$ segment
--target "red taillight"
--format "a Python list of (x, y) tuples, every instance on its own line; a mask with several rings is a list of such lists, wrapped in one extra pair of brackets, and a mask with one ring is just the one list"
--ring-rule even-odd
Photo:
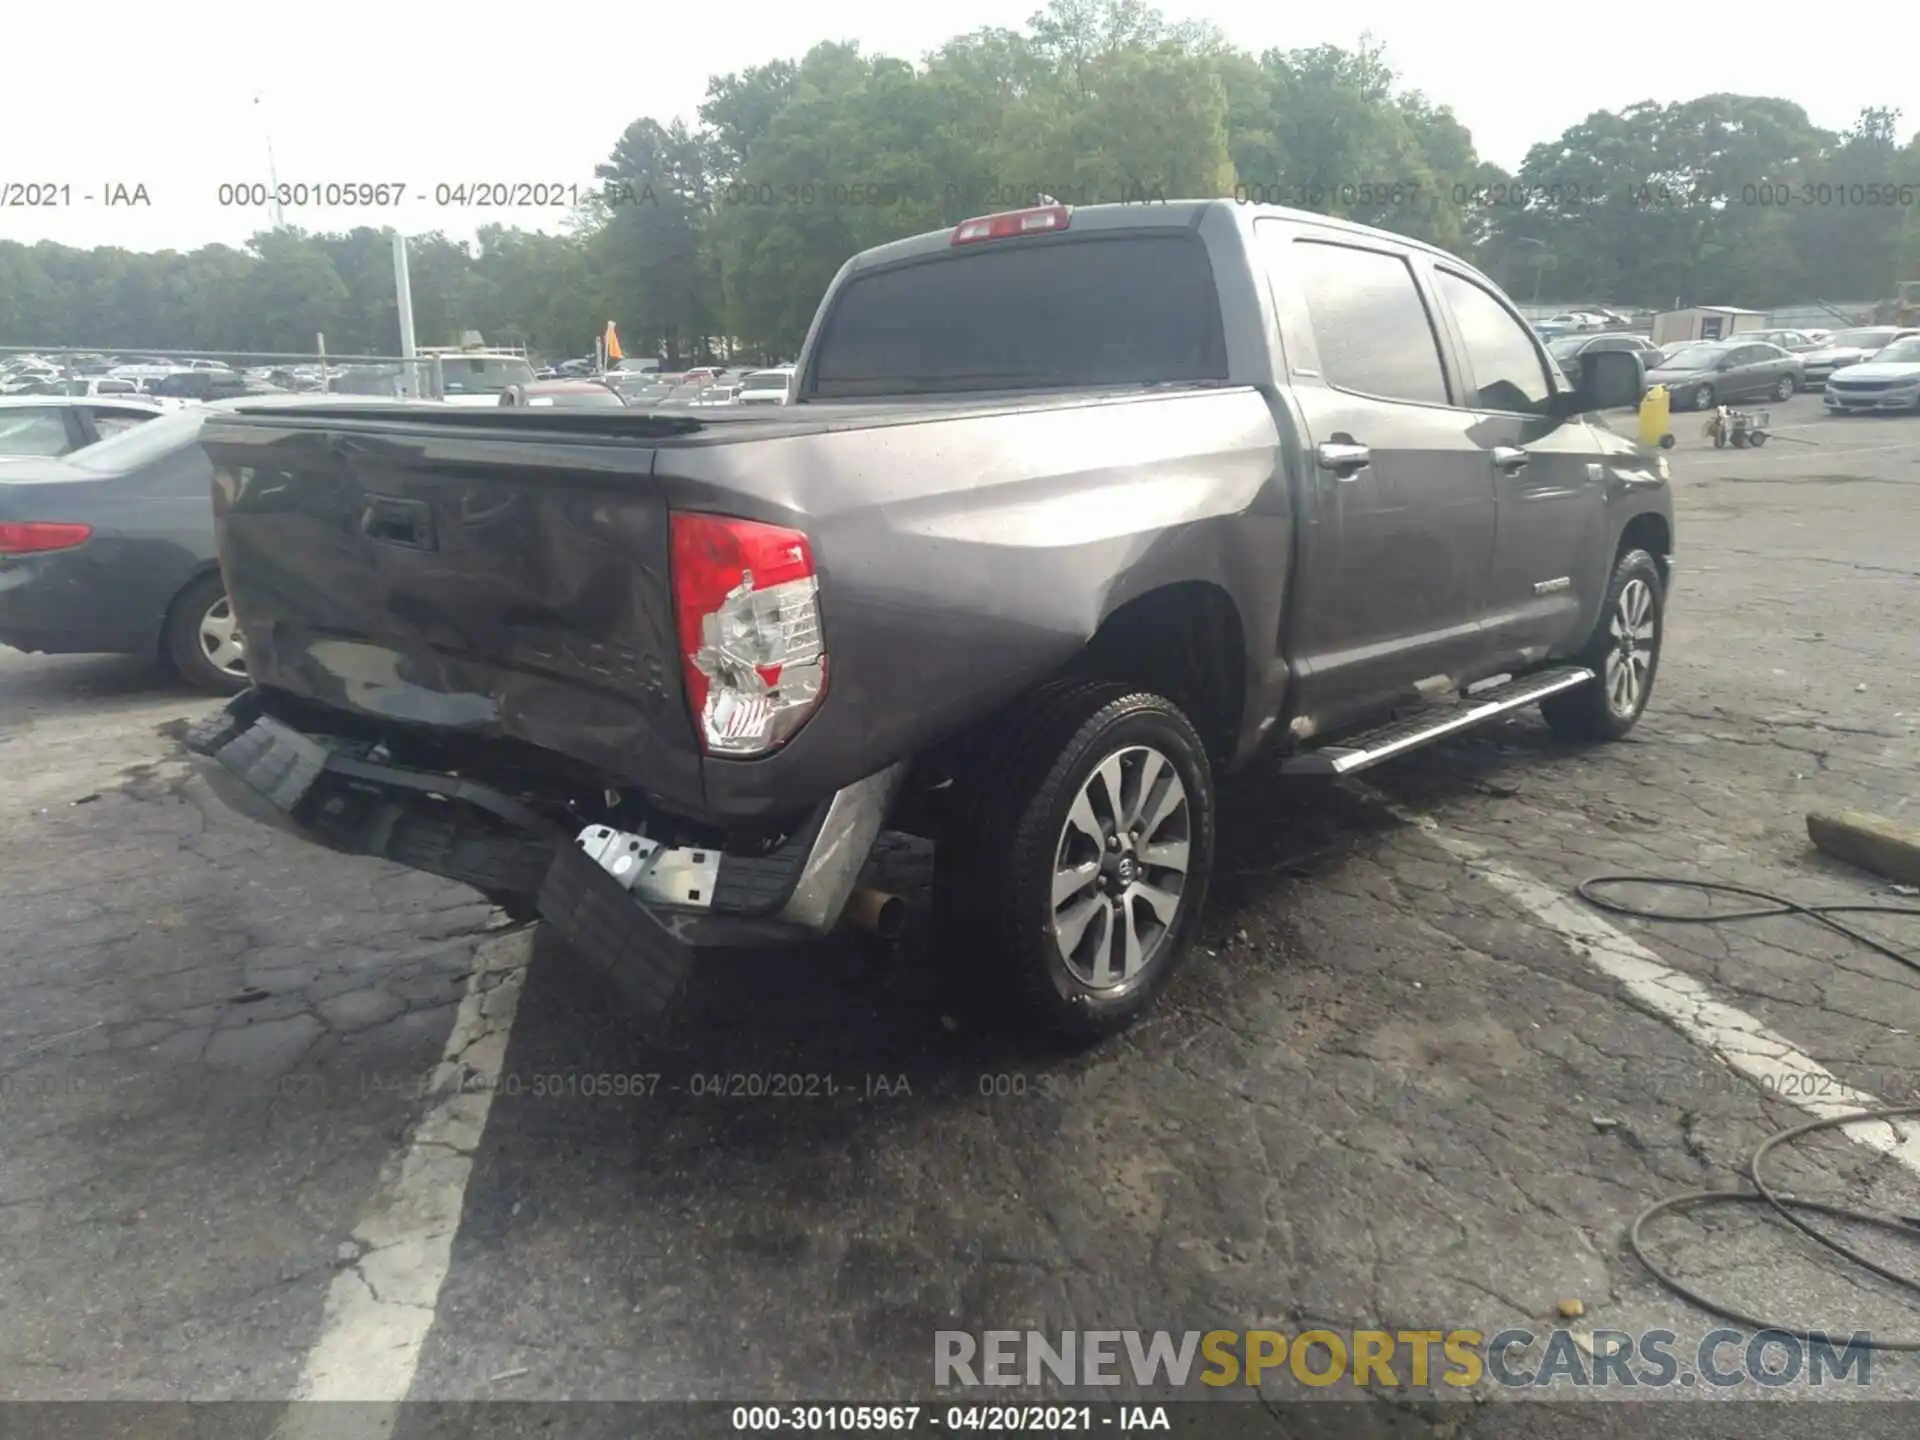
[(678, 636), (689, 701), (705, 752), (718, 755), (751, 756), (767, 753), (787, 741), (809, 717), (825, 691), (826, 673), (813, 560), (807, 536), (795, 530), (750, 521), (696, 513), (675, 513), (671, 518), (671, 574)]
[(1056, 204), (974, 218), (963, 222), (955, 228), (950, 243), (954, 245), (1067, 229), (1070, 224), (1070, 207)]
[(0, 522), (0, 554), (24, 554), (50, 552), (76, 547), (86, 542), (91, 536), (91, 527), (84, 524), (27, 522)]

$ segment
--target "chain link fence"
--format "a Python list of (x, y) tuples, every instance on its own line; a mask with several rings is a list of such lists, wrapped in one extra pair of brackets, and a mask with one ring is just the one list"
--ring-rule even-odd
[(147, 349), (86, 346), (8, 346), (0, 346), (0, 395), (93, 395), (136, 394), (162, 398), (201, 399), (283, 391), (430, 399), (494, 384), (493, 370), (510, 365), (517, 371), (528, 364), (524, 351), (493, 346), (482, 352), (441, 349), (410, 358), (390, 355)]

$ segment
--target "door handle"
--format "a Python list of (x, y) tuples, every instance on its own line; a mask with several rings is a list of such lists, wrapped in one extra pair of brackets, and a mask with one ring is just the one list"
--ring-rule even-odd
[(1359, 471), (1371, 465), (1371, 453), (1368, 447), (1352, 442), (1350, 438), (1342, 437), (1319, 444), (1316, 449), (1317, 464), (1322, 469), (1333, 473), (1337, 479), (1344, 481), (1354, 479)]
[(1530, 458), (1524, 450), (1506, 446), (1495, 446), (1490, 453), (1493, 465), (1504, 473), (1513, 474), (1529, 463)]

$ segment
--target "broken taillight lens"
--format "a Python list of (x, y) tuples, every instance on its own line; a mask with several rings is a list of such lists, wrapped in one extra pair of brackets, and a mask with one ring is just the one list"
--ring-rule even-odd
[(815, 710), (826, 688), (826, 669), (813, 560), (807, 536), (795, 530), (727, 517), (683, 512), (672, 515), (672, 580), (678, 634), (689, 701), (705, 753), (746, 758), (768, 753), (786, 742)]

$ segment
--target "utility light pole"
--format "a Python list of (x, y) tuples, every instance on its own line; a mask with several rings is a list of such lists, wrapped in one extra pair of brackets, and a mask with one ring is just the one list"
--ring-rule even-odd
[(417, 398), (420, 385), (415, 363), (417, 356), (406, 243), (406, 237), (397, 229), (392, 232), (393, 257), (401, 353), (404, 361), (402, 383), (406, 396)]

